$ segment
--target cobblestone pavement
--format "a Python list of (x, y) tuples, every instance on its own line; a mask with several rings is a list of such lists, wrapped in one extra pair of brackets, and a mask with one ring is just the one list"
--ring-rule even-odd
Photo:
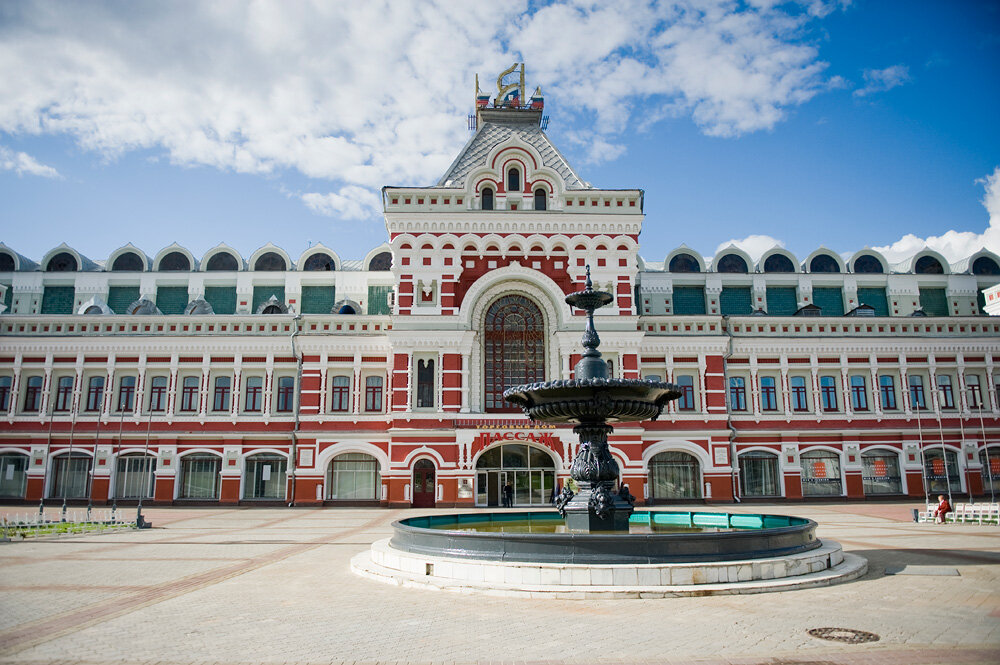
[[(870, 560), (869, 574), (857, 581), (832, 587), (748, 596), (602, 601), (500, 598), (391, 587), (353, 576), (348, 569), (350, 557), (391, 532), (390, 521), (422, 511), (377, 509), (153, 508), (144, 511), (155, 527), (150, 530), (76, 536), (0, 544), (0, 663), (234, 663), (606, 663), (663, 663), (821, 665), (836, 663), (964, 664), (1000, 663), (1000, 527), (910, 523), (910, 504), (843, 503), (727, 506), (718, 510), (793, 514), (818, 520), (820, 538), (831, 538)], [(823, 627), (851, 628), (879, 634), (878, 642), (851, 644), (815, 639), (806, 630)], [(941, 568), (957, 569), (959, 576), (884, 574), (906, 564), (915, 572), (941, 572)]]

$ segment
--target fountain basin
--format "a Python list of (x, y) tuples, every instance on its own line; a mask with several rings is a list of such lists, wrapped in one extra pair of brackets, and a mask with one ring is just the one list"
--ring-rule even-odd
[[(754, 515), (702, 512), (635, 511), (629, 525), (674, 526), (681, 530), (658, 532), (652, 529), (645, 533), (608, 531), (585, 533), (562, 532), (538, 533), (492, 530), (505, 522), (537, 522), (554, 524), (563, 520), (556, 512), (539, 512), (475, 513), (464, 515), (435, 515), (403, 519), (393, 523), (394, 534), (390, 543), (392, 549), (415, 554), (487, 561), (510, 561), (559, 564), (646, 564), (749, 560), (798, 554), (820, 547), (815, 534), (816, 523), (809, 519), (774, 515)], [(488, 530), (474, 530), (469, 527), (476, 523), (489, 525)]]

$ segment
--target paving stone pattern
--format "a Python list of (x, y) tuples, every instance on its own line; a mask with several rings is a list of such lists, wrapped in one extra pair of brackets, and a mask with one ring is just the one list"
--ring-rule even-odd
[[(809, 517), (820, 522), (818, 536), (837, 540), (849, 551), (869, 558), (869, 574), (857, 581), (833, 587), (749, 596), (603, 601), (504, 598), (392, 587), (356, 577), (347, 570), (351, 556), (391, 533), (391, 520), (427, 511), (370, 509), (154, 508), (145, 511), (155, 529), (0, 544), (0, 663), (199, 663), (573, 663), (603, 663), (670, 663), (808, 665), (838, 663), (963, 664), (1000, 663), (1000, 527), (918, 524), (908, 521), (911, 504), (854, 504), (726, 506), (735, 512), (769, 512)], [(809, 636), (809, 628), (850, 628), (879, 634), (880, 641), (863, 644), (836, 643)], [(885, 567), (946, 566), (959, 570), (959, 576), (885, 575)], [(25, 512), (22, 506), (0, 512)]]

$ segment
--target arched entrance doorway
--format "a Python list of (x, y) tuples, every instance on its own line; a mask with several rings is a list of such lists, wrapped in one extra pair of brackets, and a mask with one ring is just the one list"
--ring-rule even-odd
[(535, 303), (523, 295), (509, 294), (498, 299), (490, 305), (486, 313), (483, 330), (484, 348), (484, 373), (485, 411), (490, 412), (518, 412), (517, 408), (504, 401), (502, 396), (505, 389), (512, 386), (545, 380), (545, 327), (541, 311)]
[(656, 454), (649, 462), (649, 472), (650, 496), (653, 501), (662, 500), (673, 500), (696, 499), (701, 498), (701, 477), (700, 466), (697, 458), (690, 454), (678, 451), (669, 451)]
[(417, 461), (414, 466), (413, 475), (412, 507), (419, 508), (427, 508), (434, 507), (436, 502), (435, 491), (436, 487), (435, 478), (435, 466), (431, 460), (425, 458)]
[(551, 455), (543, 449), (523, 444), (502, 444), (484, 451), (476, 462), (476, 504), (480, 506), (500, 506), (502, 502), (502, 487), (509, 482), (513, 485), (513, 505), (547, 505), (552, 502), (555, 485), (555, 465)]

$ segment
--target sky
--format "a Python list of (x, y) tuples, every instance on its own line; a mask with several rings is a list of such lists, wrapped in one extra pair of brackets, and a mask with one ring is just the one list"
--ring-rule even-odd
[(130, 241), (151, 256), (174, 241), (199, 255), (223, 241), (247, 256), (270, 240), (296, 258), (311, 244), (322, 242), (345, 259), (359, 259), (387, 239), (381, 207), (380, 187), (434, 185), (468, 139), (476, 73), (484, 90), (492, 92), (497, 74), (515, 62), (525, 62), (528, 91), (541, 85), (550, 121), (547, 132), (582, 177), (598, 187), (645, 189), (645, 214), (640, 255), (655, 262), (683, 243), (709, 257), (732, 242), (756, 256), (777, 243), (803, 259), (822, 245), (845, 255), (872, 246), (897, 262), (928, 245), (954, 262), (984, 247), (1000, 254), (1000, 1), (720, 0), (664, 3), (635, 0), (489, 3), (450, 1), (47, 2), (0, 2), (0, 242), (36, 261), (63, 241), (96, 261)]

